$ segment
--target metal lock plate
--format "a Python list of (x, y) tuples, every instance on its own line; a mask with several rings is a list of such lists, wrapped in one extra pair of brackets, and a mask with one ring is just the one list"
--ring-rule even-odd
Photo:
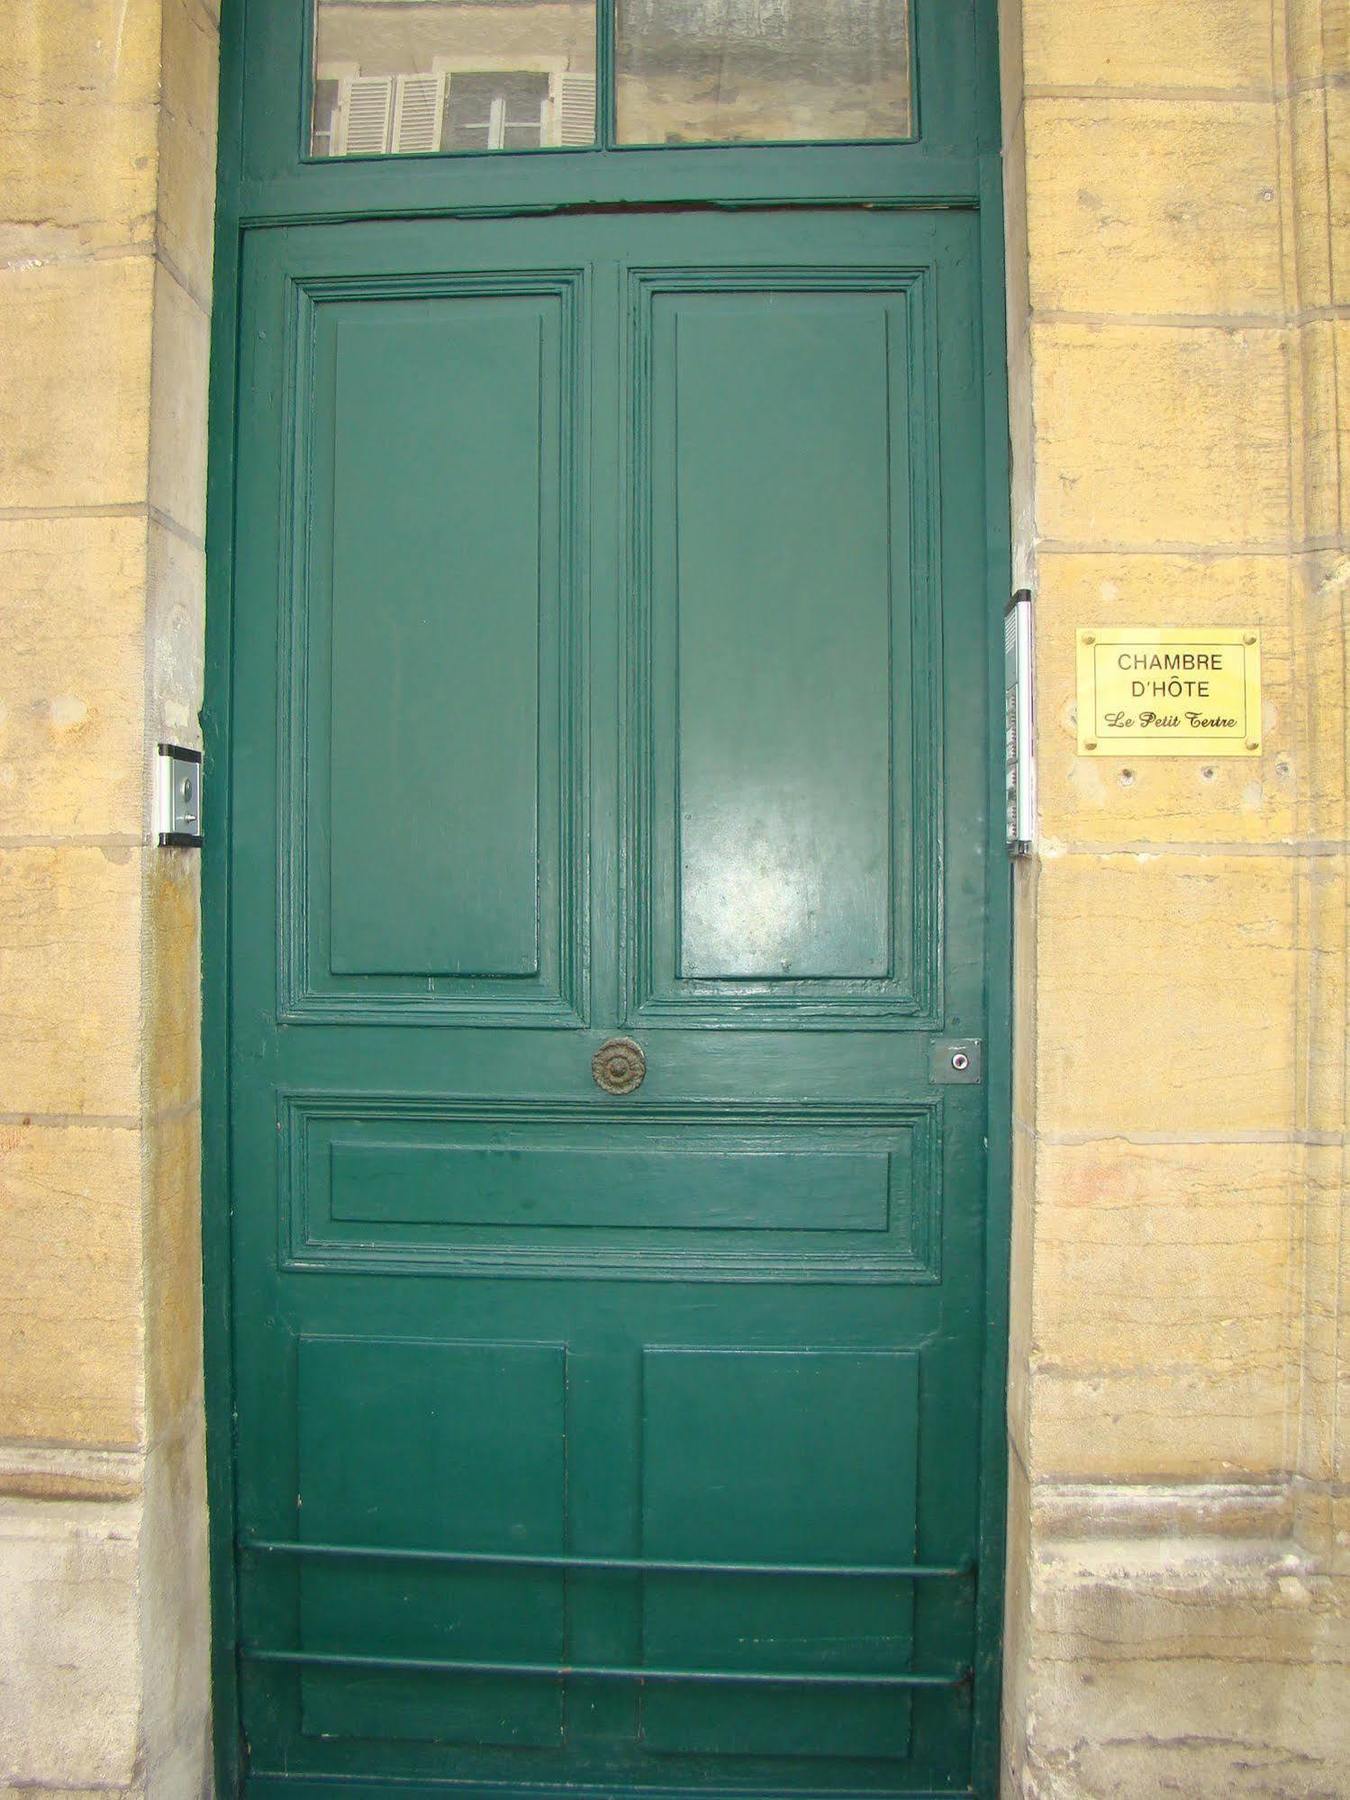
[(975, 1039), (947, 1039), (933, 1041), (930, 1050), (930, 1080), (937, 1085), (978, 1085), (982, 1080), (982, 1041)]
[(161, 846), (199, 847), (203, 844), (201, 796), (202, 753), (186, 747), (161, 743), (157, 746), (155, 820), (158, 842)]

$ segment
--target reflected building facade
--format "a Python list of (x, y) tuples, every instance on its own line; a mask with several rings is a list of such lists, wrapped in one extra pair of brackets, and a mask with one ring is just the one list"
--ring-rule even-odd
[[(317, 10), (312, 152), (316, 157), (586, 147), (596, 142), (596, 16), (593, 0), (321, 0)], [(626, 145), (905, 138), (911, 130), (908, 21), (904, 0), (619, 0), (616, 53), (616, 142)]]

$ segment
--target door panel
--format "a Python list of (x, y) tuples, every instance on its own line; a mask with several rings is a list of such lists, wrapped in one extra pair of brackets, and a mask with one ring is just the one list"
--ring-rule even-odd
[(926, 283), (914, 271), (806, 270), (751, 272), (735, 267), (676, 279), (646, 271), (634, 282), (639, 351), (635, 383), (644, 478), (635, 492), (641, 559), (634, 594), (648, 646), (635, 705), (649, 722), (637, 748), (651, 862), (636, 871), (637, 1010), (645, 1022), (900, 1024), (925, 1010), (935, 978), (933, 804), (939, 722), (913, 678), (926, 659), (934, 599), (925, 462), (936, 453), (935, 423), (927, 407)]
[(283, 865), (290, 914), (287, 1009), (299, 1017), (523, 1016), (546, 1022), (573, 1015), (581, 971), (582, 894), (573, 868), (582, 793), (570, 543), (576, 520), (574, 298), (567, 285), (486, 292), (453, 279), (409, 299), (405, 282), (373, 280), (357, 295), (351, 285), (293, 294), (297, 424), (288, 526), (295, 543), (291, 706), (283, 723), (292, 775)]
[(941, 1236), (940, 1127), (933, 1106), (653, 1108), (637, 1102), (615, 1117), (590, 1105), (547, 1106), (541, 1101), (436, 1101), (329, 1093), (282, 1097), (279, 1203), (284, 1268), (372, 1273), (398, 1268), (448, 1276), (483, 1273), (652, 1278), (687, 1272), (754, 1279), (779, 1271), (803, 1280), (936, 1280)]
[[(982, 467), (972, 218), (817, 212), (289, 226), (249, 237), (244, 267), (234, 689), (232, 1111), (243, 1724), (257, 1793), (302, 1780), (444, 1783), (468, 1795), (862, 1796), (963, 1790), (971, 1768), (984, 1276), (984, 1095), (930, 1079), (935, 1033), (979, 1036), (984, 1014), (987, 761), (984, 690)], [(620, 1028), (644, 1041), (647, 1081), (622, 1098), (596, 1087), (590, 1057)]]
[(674, 732), (676, 980), (859, 980), (891, 974), (890, 788), (890, 405), (886, 311), (841, 297), (760, 291), (752, 294), (661, 296), (654, 308), (654, 535), (661, 596), (652, 610), (675, 625), (671, 662), (657, 677), (675, 689)]
[[(914, 1561), (918, 1358), (911, 1353), (657, 1349), (645, 1350), (643, 1362), (643, 1548), (651, 1557), (793, 1564), (910, 1564)], [(900, 1672), (911, 1666), (913, 1594), (906, 1583), (796, 1577), (649, 1577), (644, 1586), (644, 1660), (653, 1664), (752, 1671), (765, 1666), (831, 1675)], [(821, 1692), (653, 1689), (643, 1692), (642, 1738), (653, 1750), (902, 1758), (909, 1748), (910, 1711), (907, 1694), (860, 1684)]]
[[(556, 659), (556, 553), (560, 512), (556, 465), (542, 483), (540, 442), (557, 443), (557, 310), (549, 308), (550, 381), (543, 366), (545, 317), (534, 299), (475, 302), (464, 298), (368, 304), (334, 320), (334, 381), (326, 425), (333, 436), (330, 961), (333, 974), (529, 978), (539, 972), (540, 612), (546, 606)], [(541, 486), (545, 487), (550, 533), (542, 531)]]
[[(561, 1346), (482, 1342), (470, 1344), (305, 1336), (298, 1345), (299, 1523), (303, 1542), (409, 1548), (562, 1551), (566, 1513), (565, 1354)], [(357, 1620), (366, 1653), (395, 1658), (455, 1658), (471, 1643), (475, 1657), (488, 1661), (557, 1660), (564, 1650), (564, 1595), (560, 1576), (542, 1571), (416, 1570), (383, 1564), (301, 1565), (300, 1626), (302, 1647), (317, 1654), (346, 1651)], [(392, 1738), (433, 1742), (549, 1745), (561, 1741), (561, 1702), (556, 1687), (475, 1676), (453, 1683), (417, 1675), (307, 1669), (301, 1678), (301, 1728), (306, 1736), (349, 1739)]]

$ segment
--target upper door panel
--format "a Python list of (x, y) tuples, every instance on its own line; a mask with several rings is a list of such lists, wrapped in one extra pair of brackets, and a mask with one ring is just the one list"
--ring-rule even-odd
[(576, 653), (578, 468), (577, 278), (562, 270), (552, 275), (439, 276), (410, 284), (378, 275), (298, 284), (291, 313), (296, 448), (283, 500), (292, 555), (288, 627), (289, 703), (281, 715), (289, 804), (281, 809), (282, 1017), (320, 1021), (576, 1022), (584, 929), (583, 694)]
[(940, 580), (931, 496), (937, 436), (929, 391), (935, 384), (928, 271), (829, 267), (632, 271), (636, 643), (632, 748), (639, 857), (632, 884), (633, 1016), (650, 1023), (812, 1025), (912, 1024), (927, 1018), (938, 983), (936, 784), (942, 724), (923, 673), (932, 667)]

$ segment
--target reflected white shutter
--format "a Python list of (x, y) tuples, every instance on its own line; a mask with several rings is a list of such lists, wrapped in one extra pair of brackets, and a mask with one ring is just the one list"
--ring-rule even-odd
[(551, 141), (562, 146), (592, 146), (595, 140), (596, 96), (596, 78), (594, 74), (566, 71), (550, 77), (553, 127)]
[(441, 75), (417, 74), (397, 77), (394, 105), (392, 149), (400, 153), (431, 152), (440, 150), (445, 84)]
[(387, 76), (376, 77), (354, 76), (345, 83), (340, 154), (355, 155), (383, 154), (389, 150), (394, 96), (394, 78)]

